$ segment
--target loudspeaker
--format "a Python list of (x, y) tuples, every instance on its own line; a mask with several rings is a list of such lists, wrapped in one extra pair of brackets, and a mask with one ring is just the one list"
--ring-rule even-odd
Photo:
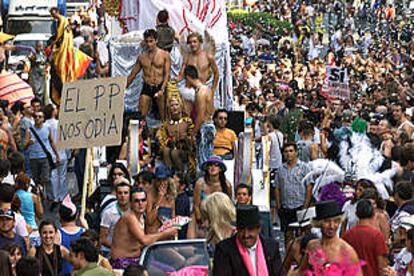
[(112, 190), (112, 186), (106, 179), (102, 179), (100, 180), (99, 181), (99, 185), (95, 190), (89, 197), (87, 200), (87, 205), (89, 209), (99, 210), (99, 206), (106, 195), (111, 194)]
[(235, 132), (238, 137), (239, 133), (244, 132), (244, 120), (245, 116), (244, 111), (228, 111), (228, 120), (227, 125), (226, 127), (231, 129)]

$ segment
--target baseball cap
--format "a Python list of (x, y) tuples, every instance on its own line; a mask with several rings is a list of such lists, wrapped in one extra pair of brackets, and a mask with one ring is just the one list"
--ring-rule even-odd
[(6, 217), (8, 218), (13, 219), (15, 218), (14, 211), (11, 209), (0, 209), (0, 217)]

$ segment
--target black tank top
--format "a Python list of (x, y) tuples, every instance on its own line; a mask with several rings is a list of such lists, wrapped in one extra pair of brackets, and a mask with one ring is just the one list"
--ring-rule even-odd
[(37, 247), (36, 248), (36, 252), (35, 256), (39, 261), (41, 265), (41, 275), (44, 276), (56, 276), (60, 275), (62, 268), (62, 254), (60, 248), (60, 246), (55, 244), (54, 247), (53, 252), (49, 254), (46, 253), (41, 246)]

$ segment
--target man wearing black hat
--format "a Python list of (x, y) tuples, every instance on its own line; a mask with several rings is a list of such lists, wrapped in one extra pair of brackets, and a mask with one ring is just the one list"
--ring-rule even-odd
[[(323, 251), (326, 255), (328, 264), (333, 263), (341, 265), (348, 263), (352, 266), (359, 266), (359, 259), (355, 250), (344, 240), (338, 237), (338, 229), (343, 219), (343, 214), (337, 202), (332, 200), (317, 202), (315, 207), (316, 211), (316, 216), (313, 220), (312, 223), (315, 228), (320, 228), (322, 233), (321, 246)], [(363, 275), (360, 269), (360, 271), (355, 275)]]
[(253, 205), (242, 205), (237, 207), (237, 233), (232, 237), (221, 241), (216, 247), (214, 257), (213, 276), (229, 276), (233, 275), (242, 276), (261, 276), (284, 275), (278, 244), (274, 239), (265, 239), (258, 236), (261, 230), (260, 221), (260, 217), (258, 207)]

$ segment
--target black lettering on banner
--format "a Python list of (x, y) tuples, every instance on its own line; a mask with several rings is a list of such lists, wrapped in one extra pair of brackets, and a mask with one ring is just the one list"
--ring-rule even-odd
[(106, 114), (105, 112), (101, 118), (95, 118), (95, 132), (94, 136), (95, 138), (99, 136), (99, 135), (106, 136)]
[(68, 102), (72, 102), (73, 100), (73, 98), (69, 97), (69, 95), (72, 90), (76, 90), (76, 88), (68, 88), (66, 91), (66, 97), (63, 107), (64, 112), (72, 112), (75, 110), (73, 109), (69, 109), (68, 106)]
[(111, 83), (113, 84), (109, 84), (110, 89), (109, 100), (109, 111), (112, 107), (112, 98), (113, 98), (119, 94), (120, 94), (121, 90), (118, 84)]
[(94, 96), (95, 102), (95, 112), (98, 109), (100, 97), (101, 99), (105, 93), (105, 87), (102, 85), (97, 85), (95, 88), (95, 98)]
[[(123, 108), (118, 105), (123, 98), (123, 93), (122, 86), (115, 81), (108, 82), (96, 82), (92, 84), (78, 85), (68, 85), (62, 95), (66, 98), (62, 102), (62, 119), (59, 128), (59, 142), (70, 145), (79, 146), (96, 144), (113, 143), (122, 130), (122, 124), (118, 121), (122, 116), (118, 118), (120, 110), (117, 108)], [(112, 108), (117, 109), (112, 112)]]
[(102, 133), (104, 127), (102, 123), (102, 120), (99, 118), (95, 118), (95, 123), (94, 130), (95, 128), (94, 138), (95, 138)]
[(81, 90), (77, 89), (77, 99), (76, 108), (76, 112), (81, 112), (87, 110), (83, 107), (84, 108), (80, 107), (79, 108), (80, 96), (80, 91)]
[(110, 135), (113, 128), (115, 130), (115, 134), (118, 134), (117, 122), (115, 116), (115, 114), (112, 114), (111, 120), (110, 123), (108, 130), (108, 135)]
[[(84, 131), (84, 136), (86, 139), (90, 139), (94, 135), (95, 129), (94, 130), (95, 125), (94, 124), (94, 120), (90, 119), (86, 124), (83, 133)], [(89, 129), (89, 134), (88, 132)]]
[(329, 81), (333, 82), (337, 82), (344, 83), (345, 81), (345, 77), (346, 73), (344, 69), (336, 68), (331, 68), (330, 70), (329, 77)]
[(74, 135), (75, 127), (73, 123), (70, 123), (70, 124), (67, 130), (68, 136), (70, 138), (72, 138)]
[(340, 77), (339, 76), (339, 69), (337, 68), (331, 68), (330, 73), (329, 80), (333, 82), (335, 82), (339, 81)]
[(104, 113), (103, 120), (104, 118), (104, 123), (103, 121), (104, 128), (103, 133), (105, 137), (106, 135), (106, 125), (107, 127), (106, 122), (106, 113)]
[(343, 83), (344, 83), (345, 79), (345, 70), (341, 70), (340, 73), (340, 82)]
[(81, 131), (81, 126), (82, 122), (78, 121), (76, 124), (76, 128), (75, 137), (78, 137), (80, 135)]
[(59, 140), (61, 141), (65, 141), (67, 139), (67, 135), (65, 130), (63, 126), (62, 125), (58, 126), (60, 127), (60, 131), (59, 134), (60, 132)]

